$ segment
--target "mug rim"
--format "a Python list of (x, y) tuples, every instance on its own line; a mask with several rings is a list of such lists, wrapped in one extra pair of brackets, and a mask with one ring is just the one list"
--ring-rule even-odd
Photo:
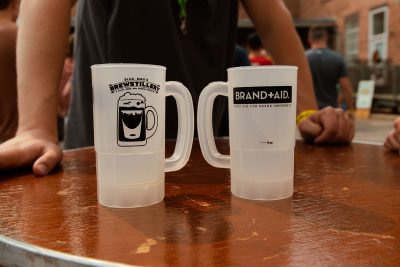
[(146, 64), (136, 63), (103, 63), (99, 64), (95, 64), (91, 65), (91, 69), (108, 68), (133, 68), (131, 67), (138, 68), (150, 68), (166, 70), (166, 67), (161, 65)]
[(253, 66), (255, 65), (251, 65), (249, 66), (241, 66), (228, 68), (228, 71), (245, 70), (258, 70), (273, 69), (277, 69), (294, 70), (298, 70), (298, 66), (290, 65), (259, 65)]

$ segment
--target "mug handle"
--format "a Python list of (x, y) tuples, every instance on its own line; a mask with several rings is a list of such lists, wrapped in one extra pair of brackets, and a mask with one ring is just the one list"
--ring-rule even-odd
[(213, 133), (212, 120), (212, 116), (213, 106), (215, 98), (219, 95), (228, 96), (228, 84), (225, 82), (213, 82), (206, 86), (201, 93), (199, 99), (197, 115), (197, 120), (198, 136), (201, 149), (203, 156), (207, 162), (211, 165), (215, 167), (224, 168), (230, 168), (230, 156), (220, 154), (217, 150)]
[[(145, 115), (146, 123), (146, 130), (147, 132), (146, 137), (147, 139), (153, 136), (156, 130), (157, 130), (158, 124), (158, 116), (156, 111), (153, 106), (149, 106), (147, 107), (146, 107), (145, 111), (146, 117)], [(148, 119), (149, 113), (151, 113), (153, 118), (154, 123), (151, 128), (148, 128)]]
[(176, 100), (178, 115), (178, 127), (176, 143), (174, 151), (171, 157), (165, 159), (165, 171), (168, 172), (172, 171), (176, 171), (180, 169), (186, 164), (189, 159), (193, 141), (194, 129), (194, 114), (193, 103), (191, 95), (188, 89), (181, 83), (173, 81), (168, 81), (170, 82), (166, 82), (166, 96), (173, 96)]

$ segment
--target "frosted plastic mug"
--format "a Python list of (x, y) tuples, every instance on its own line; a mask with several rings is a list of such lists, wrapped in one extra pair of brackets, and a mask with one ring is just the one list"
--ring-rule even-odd
[[(238, 67), (228, 69), (228, 82), (215, 82), (208, 85), (201, 93), (198, 106), (198, 135), (202, 153), (207, 162), (216, 167), (231, 169), (231, 190), (234, 195), (247, 199), (260, 200), (272, 200), (289, 198), (293, 193), (295, 130), (297, 79), (297, 66), (258, 66), (256, 67)], [(212, 108), (214, 100), (217, 95), (227, 96), (229, 104), (229, 131), (230, 155), (221, 155), (216, 148), (212, 127)]]
[[(138, 207), (150, 205), (160, 202), (163, 198), (165, 189), (164, 176), (165, 171), (177, 171), (188, 162), (193, 140), (194, 122), (193, 105), (190, 93), (180, 82), (166, 82), (166, 68), (162, 66), (135, 64), (102, 64), (92, 66), (93, 105), (94, 123), (94, 137), (96, 156), (98, 200), (100, 204), (110, 207)], [(173, 96), (177, 103), (179, 123), (175, 150), (170, 158), (165, 159), (165, 115), (165, 98), (169, 95)]]

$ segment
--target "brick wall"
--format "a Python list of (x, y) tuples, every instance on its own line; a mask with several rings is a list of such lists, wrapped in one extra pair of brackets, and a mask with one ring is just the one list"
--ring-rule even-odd
[[(298, 0), (283, 0), (288, 9), (291, 13), (293, 17), (297, 17), (299, 16), (300, 6), (300, 1)], [(248, 16), (242, 5), (240, 1), (239, 2), (239, 19), (248, 18)]]
[[(359, 58), (362, 62), (368, 59), (368, 13), (372, 9), (386, 5), (389, 9), (388, 59), (395, 64), (400, 64), (400, 0), (283, 0), (292, 14), (294, 18), (304, 19), (333, 18), (336, 20), (337, 28), (337, 34), (336, 38), (339, 42), (337, 48), (340, 52), (344, 50), (344, 23), (346, 17), (354, 14), (358, 14), (359, 20)], [(242, 7), (239, 12), (239, 18), (247, 18), (248, 16)]]
[(360, 1), (336, 0), (298, 0), (300, 3), (299, 7), (298, 18), (311, 18), (332, 17), (336, 18), (337, 24), (337, 33), (343, 49), (344, 31), (344, 22), (346, 17), (357, 13), (359, 17), (359, 59), (364, 60), (368, 60), (368, 15), (370, 10), (386, 5), (389, 10), (389, 25), (388, 48), (388, 59), (395, 64), (400, 64), (400, 0), (364, 0)]
[(300, 7), (300, 1), (294, 0), (284, 0), (285, 4), (291, 13), (293, 17), (299, 17)]

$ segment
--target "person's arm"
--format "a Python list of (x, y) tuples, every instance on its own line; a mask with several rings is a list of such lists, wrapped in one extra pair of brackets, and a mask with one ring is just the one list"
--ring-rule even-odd
[(248, 13), (255, 26), (257, 32), (263, 42), (264, 46), (277, 64), (282, 65), (295, 65), (299, 67), (298, 74), (301, 78), (298, 82), (298, 101), (297, 110), (300, 111), (311, 109), (317, 109), (317, 105), (315, 97), (308, 97), (314, 94), (311, 76), (307, 61), (304, 55), (304, 50), (292, 22), (291, 16), (281, 0), (242, 0), (243, 5)]
[(339, 78), (339, 82), (342, 94), (345, 102), (346, 102), (347, 108), (349, 110), (354, 110), (354, 104), (353, 91), (351, 83), (348, 77), (346, 76)]
[(56, 121), (58, 98), (58, 86), (68, 41), (70, 18), (70, 10), (75, 1), (67, 0), (30, 0), (21, 2), (19, 29), (17, 41), (17, 72), (19, 123), (16, 137), (6, 142), (0, 146), (0, 169), (16, 168), (33, 164), (33, 170), (36, 175), (45, 175), (61, 161), (62, 153), (57, 143), (57, 132)]
[[(275, 63), (281, 65), (294, 65), (299, 67), (298, 77), (297, 110), (298, 114), (307, 110), (316, 110), (318, 109), (313, 87), (310, 69), (302, 45), (293, 25), (292, 18), (290, 14), (281, 0), (242, 0), (243, 5), (248, 13), (254, 24), (256, 29), (262, 40), (264, 45), (274, 59)], [(350, 118), (340, 109), (336, 109), (328, 107), (317, 112), (311, 116), (299, 123), (299, 129), (304, 139), (318, 143), (341, 143), (351, 141), (354, 135), (354, 125)]]
[(384, 147), (390, 150), (395, 151), (399, 151), (400, 149), (400, 117), (399, 117), (394, 121), (393, 126), (393, 130), (389, 132), (384, 143)]

